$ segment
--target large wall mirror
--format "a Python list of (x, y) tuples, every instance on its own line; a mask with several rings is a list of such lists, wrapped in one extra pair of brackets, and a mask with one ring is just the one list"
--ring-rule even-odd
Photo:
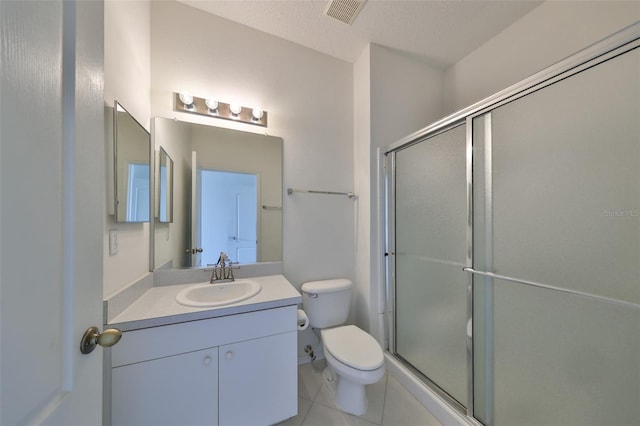
[(149, 222), (150, 198), (150, 133), (128, 113), (126, 109), (116, 101), (114, 105), (114, 136), (115, 218), (115, 222)]
[(244, 264), (260, 262), (282, 261), (282, 138), (160, 118), (154, 118), (153, 128), (155, 149), (164, 151), (173, 161), (173, 223), (154, 222), (154, 269), (171, 268), (203, 267), (216, 262), (222, 250), (233, 260)]

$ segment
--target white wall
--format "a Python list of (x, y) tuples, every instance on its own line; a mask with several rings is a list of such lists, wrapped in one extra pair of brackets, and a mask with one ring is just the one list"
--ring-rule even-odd
[[(224, 102), (237, 102), (247, 106), (260, 106), (268, 112), (269, 126), (265, 132), (284, 139), (284, 187), (341, 191), (353, 191), (352, 65), (347, 63), (175, 2), (152, 2), (151, 51), (151, 111), (153, 115), (264, 134), (265, 128), (173, 111), (173, 91), (186, 91), (201, 97), (214, 96)], [(354, 202), (345, 197), (299, 194), (288, 196), (283, 195), (283, 260), (285, 276), (296, 286), (308, 280), (338, 277), (354, 278)]]
[(391, 49), (371, 44), (354, 65), (354, 118), (356, 178), (359, 197), (359, 208), (357, 220), (357, 231), (358, 239), (356, 259), (355, 319), (357, 324), (381, 338), (381, 290), (383, 283), (381, 274), (384, 246), (383, 236), (379, 228), (381, 201), (379, 195), (379, 183), (378, 148), (386, 146), (407, 135), (424, 127), (442, 116), (443, 76), (442, 72), (425, 63)]
[(526, 78), (531, 75), (618, 31), (640, 19), (640, 1), (547, 1), (510, 26), (447, 70), (445, 74), (445, 113), (449, 114), (472, 104)]
[(372, 147), (376, 148), (386, 146), (423, 127), (442, 117), (442, 110), (443, 94), (442, 90), (443, 78), (442, 72), (426, 63), (388, 48), (373, 44), (371, 48), (371, 106), (372, 130), (371, 139)]
[(369, 314), (376, 311), (370, 307), (370, 291), (365, 284), (371, 281), (370, 267), (371, 263), (371, 244), (370, 229), (371, 219), (370, 215), (371, 205), (371, 167), (370, 163), (371, 151), (371, 66), (371, 45), (368, 45), (353, 66), (354, 106), (354, 166), (355, 192), (358, 196), (357, 202), (358, 206), (356, 219), (355, 282), (354, 301), (352, 311), (357, 324), (365, 329), (370, 330)]
[[(116, 99), (148, 130), (150, 129), (150, 103), (149, 99), (150, 77), (150, 9), (148, 1), (124, 1), (107, 0), (104, 4), (104, 75), (105, 79), (104, 90), (105, 106), (112, 107)], [(104, 293), (105, 299), (149, 272), (149, 224), (129, 224), (115, 223), (113, 215), (113, 166), (112, 135), (109, 128), (105, 142), (105, 154), (108, 160), (105, 195), (109, 213), (105, 217), (103, 252), (104, 256)], [(109, 232), (112, 228), (119, 232), (119, 253), (109, 257)]]

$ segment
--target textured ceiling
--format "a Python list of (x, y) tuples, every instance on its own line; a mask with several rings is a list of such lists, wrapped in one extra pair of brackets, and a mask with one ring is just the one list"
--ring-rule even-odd
[(396, 49), (421, 58), (435, 66), (445, 68), (457, 62), (541, 3), (543, 1), (497, 0), (369, 0), (351, 26), (337, 21), (325, 15), (324, 11), (328, 4), (328, 0), (178, 0), (185, 4), (349, 62), (354, 62), (369, 42)]

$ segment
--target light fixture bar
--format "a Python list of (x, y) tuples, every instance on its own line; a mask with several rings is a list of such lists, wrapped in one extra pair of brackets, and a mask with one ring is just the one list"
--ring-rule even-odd
[(211, 117), (235, 121), (265, 127), (267, 127), (267, 112), (259, 108), (253, 108), (241, 106), (239, 112), (236, 110), (237, 113), (232, 112), (231, 104), (221, 102), (217, 102), (217, 109), (212, 109), (208, 106), (216, 106), (212, 99), (199, 98), (192, 95), (192, 104), (187, 104), (182, 100), (191, 100), (183, 95), (181, 99), (181, 94), (176, 92), (174, 95), (174, 110), (182, 112), (186, 112)]

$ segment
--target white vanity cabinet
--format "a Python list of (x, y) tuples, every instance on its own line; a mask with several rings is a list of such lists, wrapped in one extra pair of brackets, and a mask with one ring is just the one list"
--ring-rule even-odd
[(120, 343), (111, 349), (111, 421), (113, 425), (267, 425), (277, 423), (297, 414), (297, 307), (293, 305), (283, 307), (125, 332)]
[[(219, 350), (220, 357), (219, 366), (219, 424), (225, 426), (270, 425), (281, 421), (293, 415), (288, 415), (283, 418), (283, 413), (297, 413), (297, 331), (221, 346)], [(295, 386), (290, 385), (295, 381)]]
[(146, 361), (112, 369), (112, 424), (117, 425), (217, 425), (218, 413), (218, 347)]

